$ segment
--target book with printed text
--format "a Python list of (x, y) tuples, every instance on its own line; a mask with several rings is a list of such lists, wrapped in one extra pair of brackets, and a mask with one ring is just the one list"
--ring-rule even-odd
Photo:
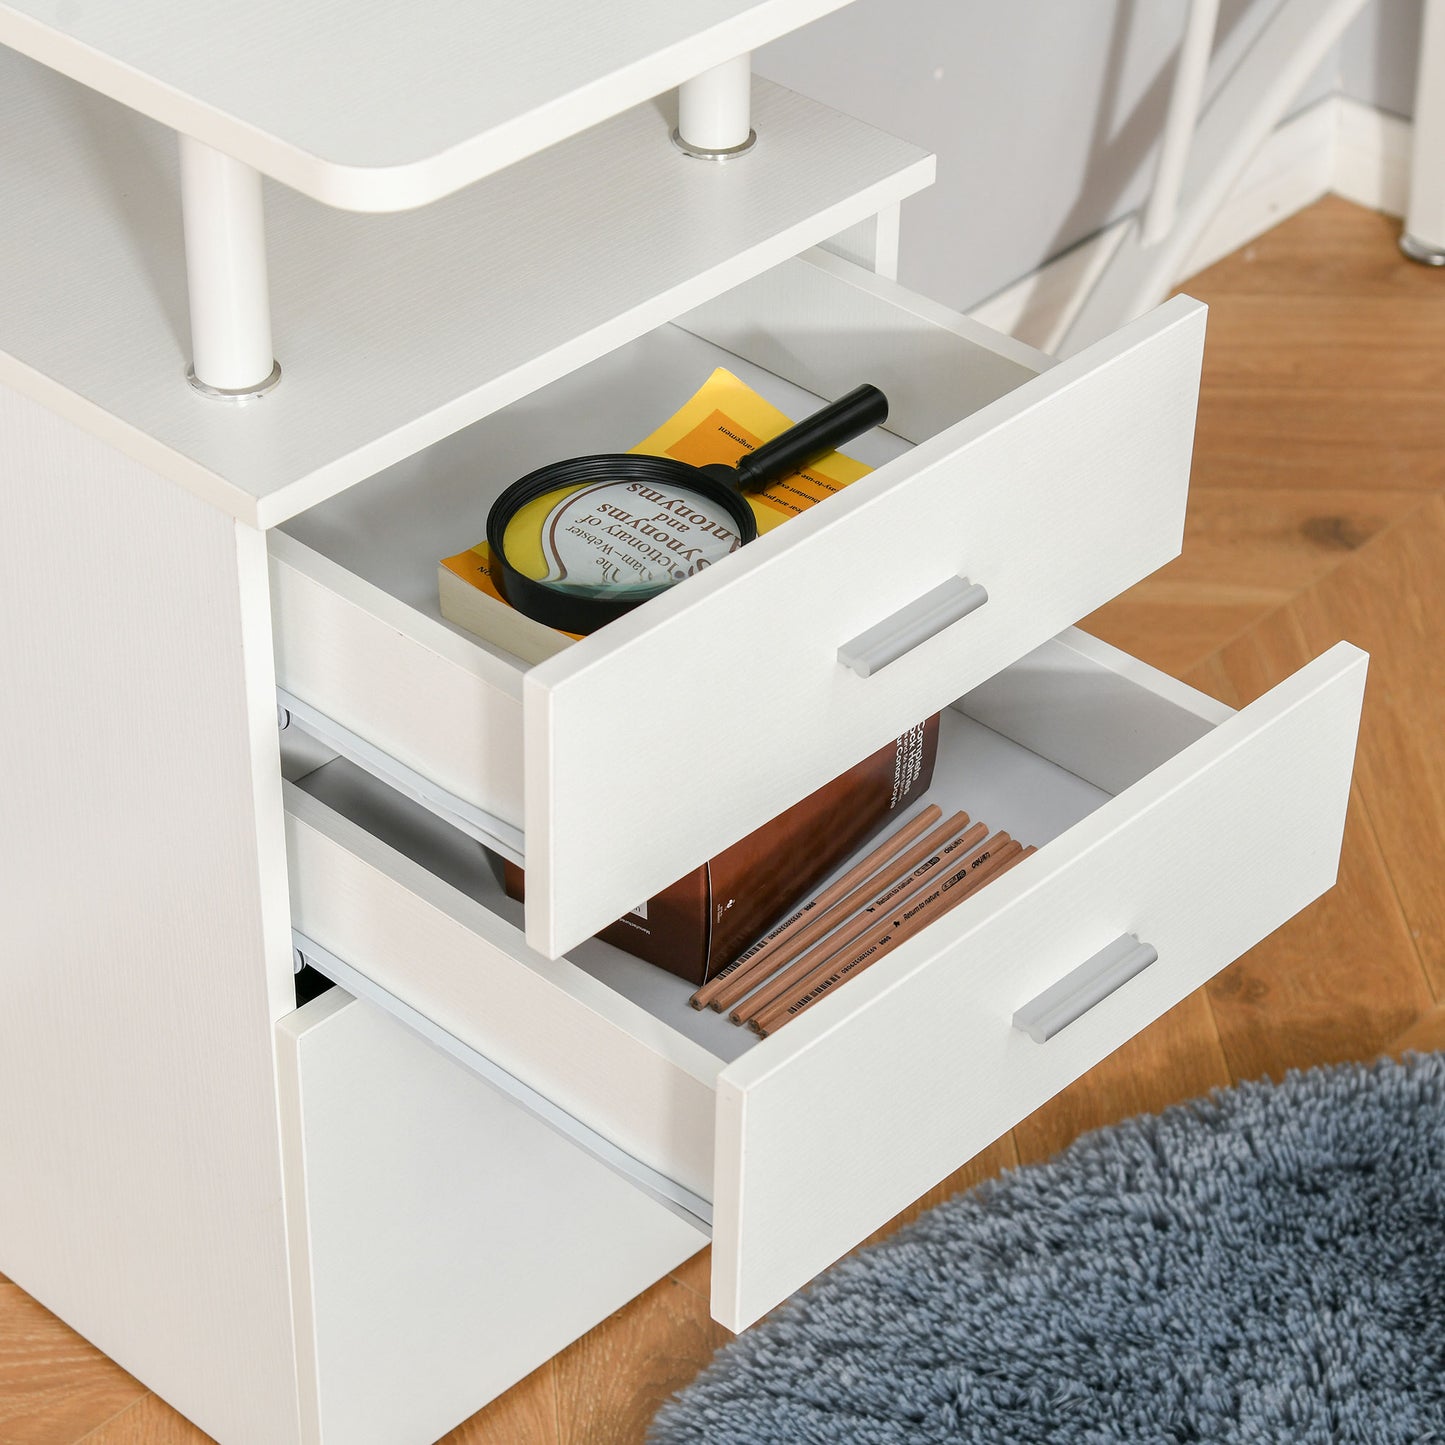
[[(936, 757), (939, 717), (935, 714), (627, 914), (598, 935), (603, 940), (700, 986), (782, 918), (790, 908), (804, 901), (832, 871), (929, 789)], [(524, 870), (508, 862), (504, 882), (511, 897), (524, 898)]]

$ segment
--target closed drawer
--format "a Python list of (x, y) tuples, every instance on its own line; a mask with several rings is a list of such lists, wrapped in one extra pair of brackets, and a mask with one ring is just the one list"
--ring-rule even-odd
[[(1182, 536), (1205, 308), (1182, 297), (1061, 364), (823, 252), (791, 261), (294, 520), (271, 540), (278, 682), (287, 693), (494, 823), (493, 835), (528, 866), (527, 940), (554, 957), (1176, 555)], [(866, 379), (883, 387), (893, 402), (889, 430), (853, 448), (879, 469), (837, 496), (583, 641), (531, 667), (442, 622), (436, 598), (436, 560), (482, 538), (489, 501), (511, 479), (557, 456), (632, 446), (719, 364), (728, 364), (794, 416)], [(987, 602), (866, 677), (845, 663), (849, 644), (933, 589), (960, 577), (987, 590)]]
[[(294, 924), (378, 989), (539, 1091), (574, 1119), (712, 1206), (714, 1315), (733, 1329), (749, 1323), (1324, 891), (1335, 879), (1366, 665), (1364, 653), (1342, 643), (1238, 714), (1078, 631), (1065, 632), (957, 700), (944, 716), (932, 798), (1040, 846), (1039, 851), (764, 1041), (688, 1004), (689, 987), (594, 940), (554, 962), (529, 949), (480, 849), (339, 760), (289, 788), (287, 801)], [(1014, 1016), (1092, 957), (1131, 935), (1158, 957), (1042, 1044), (1013, 1026)]]
[(705, 1238), (379, 1010), (334, 989), (277, 1023), (277, 1052), (302, 1396), (314, 1421), (305, 1435), (326, 1445), (396, 1445), (437, 1439), (702, 1247)]

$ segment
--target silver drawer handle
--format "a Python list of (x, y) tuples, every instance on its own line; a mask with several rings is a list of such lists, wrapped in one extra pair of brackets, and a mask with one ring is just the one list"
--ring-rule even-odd
[(1104, 948), (1015, 1012), (1012, 1022), (1014, 1028), (1027, 1034), (1037, 1043), (1045, 1042), (1158, 959), (1156, 948), (1127, 933)]
[(984, 586), (956, 576), (934, 588), (839, 648), (837, 659), (863, 677), (868, 677), (981, 606), (989, 599)]

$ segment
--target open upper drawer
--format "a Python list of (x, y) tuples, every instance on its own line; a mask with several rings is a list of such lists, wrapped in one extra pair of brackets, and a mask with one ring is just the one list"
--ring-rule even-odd
[[(1061, 364), (824, 252), (791, 261), (291, 521), (271, 539), (278, 681), (284, 691), (453, 800), (528, 868), (527, 940), (550, 957), (574, 945), (1177, 554), (1182, 536), (1205, 308), (1182, 297)], [(865, 380), (883, 387), (893, 405), (888, 427), (850, 448), (877, 471), (606, 628), (531, 668), (442, 621), (436, 598), (436, 560), (483, 538), (488, 505), (506, 483), (550, 459), (634, 445), (719, 365), (727, 364), (795, 417)], [(982, 586), (988, 600), (966, 616), (916, 629), (855, 671), (860, 639), (941, 585)]]
[[(552, 1113), (599, 1140), (598, 1155), (629, 1161), (646, 1189), (663, 1183), (713, 1227), (713, 1314), (732, 1329), (746, 1326), (1324, 891), (1336, 876), (1366, 664), (1364, 653), (1342, 643), (1238, 713), (1074, 630), (1019, 660), (945, 711), (931, 799), (1040, 846), (1040, 850), (763, 1041), (716, 1014), (691, 1010), (684, 982), (594, 940), (553, 962), (528, 948), (481, 848), (340, 759), (288, 788), (288, 839), (294, 927), (328, 954), (342, 982), (537, 1093)], [(1040, 1001), (1051, 1004), (1052, 1023), (1039, 1028)]]

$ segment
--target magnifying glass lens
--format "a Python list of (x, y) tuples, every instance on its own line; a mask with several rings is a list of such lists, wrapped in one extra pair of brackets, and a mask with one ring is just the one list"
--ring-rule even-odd
[(650, 592), (687, 578), (741, 546), (737, 522), (716, 499), (699, 490), (665, 481), (604, 479), (584, 485), (564, 487), (538, 495), (517, 508), (504, 527), (503, 546), (507, 562), (523, 576), (562, 591), (588, 596), (612, 596), (633, 592)]
[(887, 400), (877, 388), (865, 384), (739, 458), (734, 466), (716, 462), (696, 466), (665, 455), (602, 453), (546, 464), (509, 485), (494, 501), (488, 513), (487, 538), (497, 585), (506, 602), (536, 621), (577, 635), (592, 633), (662, 591), (708, 567), (759, 536), (754, 513), (743, 492), (760, 488), (808, 465), (834, 447), (887, 419)]

